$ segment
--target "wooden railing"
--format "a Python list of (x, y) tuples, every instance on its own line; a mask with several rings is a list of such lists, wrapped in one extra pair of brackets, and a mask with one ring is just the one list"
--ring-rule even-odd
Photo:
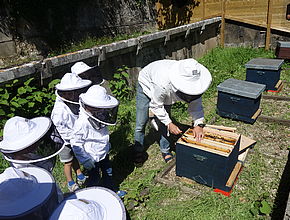
[(266, 49), (269, 49), (270, 41), (271, 29), (290, 33), (290, 20), (287, 20), (287, 4), (290, 8), (290, 0), (197, 0), (179, 1), (184, 2), (184, 6), (180, 3), (176, 5), (173, 0), (159, 0), (156, 4), (158, 15), (158, 24), (160, 29), (170, 28), (176, 26), (199, 21), (204, 19), (218, 16), (222, 16), (221, 37), (221, 46), (224, 42), (223, 31), (225, 19), (228, 19), (266, 28)]

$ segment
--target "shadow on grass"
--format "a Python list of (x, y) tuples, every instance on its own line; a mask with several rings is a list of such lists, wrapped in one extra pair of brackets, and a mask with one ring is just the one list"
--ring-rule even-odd
[[(131, 113), (127, 111), (127, 114), (120, 121), (120, 126), (115, 130), (114, 130), (110, 136), (110, 140), (112, 147), (111, 152), (114, 156), (111, 162), (112, 162), (115, 184), (118, 186), (133, 172), (136, 166), (142, 166), (144, 163), (136, 165), (133, 161), (133, 148), (132, 144), (129, 139), (129, 135), (134, 132), (134, 128), (129, 124), (132, 120)], [(153, 128), (150, 128), (148, 133), (145, 134), (144, 146), (144, 150), (147, 151), (149, 147), (155, 143), (155, 142), (159, 143), (160, 137), (160, 133), (155, 131)], [(180, 136), (178, 135), (171, 135), (171, 150), (175, 152), (175, 144)], [(173, 121), (183, 132), (187, 130), (190, 126)]]
[(273, 220), (278, 219), (283, 219), (284, 217), (285, 211), (287, 206), (287, 202), (290, 191), (290, 160), (289, 151), (288, 153), (288, 159), (284, 169), (276, 195), (276, 197), (274, 203), (273, 211), (271, 216)]

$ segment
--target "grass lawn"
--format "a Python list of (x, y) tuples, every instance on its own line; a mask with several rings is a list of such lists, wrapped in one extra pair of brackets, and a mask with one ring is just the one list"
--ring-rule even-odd
[[(131, 160), (131, 150), (130, 145), (133, 141), (135, 116), (135, 100), (122, 101), (119, 110), (119, 121), (117, 125), (110, 128), (112, 149), (110, 154), (113, 165), (114, 176), (116, 183), (120, 185), (120, 188), (128, 192), (124, 200), (129, 219), (173, 219), (204, 219), (208, 220), (227, 219), (280, 219), (284, 216), (285, 201), (288, 197), (290, 181), (289, 174), (282, 175), (288, 159), (288, 154), (290, 131), (289, 127), (273, 123), (266, 123), (258, 121), (252, 125), (230, 119), (222, 118), (216, 114), (217, 85), (226, 79), (233, 78), (245, 80), (246, 76), (244, 64), (253, 58), (260, 57), (274, 58), (273, 52), (268, 52), (260, 49), (244, 48), (217, 48), (198, 60), (209, 69), (213, 77), (213, 82), (210, 88), (203, 96), (203, 102), (206, 121), (211, 121), (215, 124), (236, 127), (238, 133), (245, 135), (257, 141), (257, 143), (247, 156), (245, 165), (232, 192), (230, 198), (214, 192), (211, 188), (198, 184), (189, 184), (181, 182), (176, 185), (157, 183), (154, 178), (168, 165), (163, 162), (156, 139), (158, 135), (151, 128), (147, 127), (146, 146), (149, 157), (142, 167), (135, 167)], [(290, 120), (289, 102), (261, 100), (262, 115)], [(180, 123), (190, 125), (190, 119), (186, 111), (186, 105), (182, 103), (176, 103), (173, 108), (173, 118)], [(58, 161), (54, 170), (53, 174), (63, 191), (67, 192), (65, 181), (62, 170), (62, 164)], [(289, 64), (283, 66), (283, 70), (280, 78), (290, 83), (290, 75)], [(262, 204), (270, 206), (271, 214), (258, 213), (256, 207)], [(280, 94), (266, 94), (289, 96), (290, 84), (285, 83), (285, 87)], [(1, 171), (8, 165), (2, 160), (0, 164)], [(194, 189), (186, 191), (181, 186)]]

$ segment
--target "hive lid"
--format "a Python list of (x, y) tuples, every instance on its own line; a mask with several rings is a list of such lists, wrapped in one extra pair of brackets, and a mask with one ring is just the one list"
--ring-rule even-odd
[(246, 63), (245, 66), (246, 68), (257, 69), (273, 70), (277, 70), (280, 69), (280, 68), (284, 62), (284, 60), (282, 59), (275, 59), (259, 58), (255, 58)]
[(290, 41), (287, 42), (283, 41), (277, 41), (277, 46), (285, 48), (290, 48)]
[(258, 98), (265, 89), (266, 87), (266, 85), (247, 81), (239, 80), (231, 78), (230, 78), (221, 83), (217, 86), (217, 90), (223, 92), (232, 94), (236, 95), (250, 98), (254, 99)]

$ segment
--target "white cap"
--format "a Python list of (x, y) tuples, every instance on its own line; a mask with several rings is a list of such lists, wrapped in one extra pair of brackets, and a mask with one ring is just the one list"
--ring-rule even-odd
[(57, 90), (65, 91), (69, 91), (83, 88), (89, 86), (92, 82), (89, 80), (85, 80), (81, 78), (75, 74), (71, 73), (66, 73), (62, 78), (60, 82), (55, 86)]
[(203, 93), (207, 90), (211, 83), (212, 79), (210, 72), (202, 65), (195, 60), (193, 59), (183, 59), (185, 60), (180, 60), (173, 64), (171, 69), (170, 70), (169, 74), (169, 78), (174, 88), (186, 94), (191, 95), (198, 95)]
[(82, 100), (84, 104), (94, 107), (99, 108), (111, 108), (116, 107), (119, 103), (117, 99), (115, 97), (108, 95), (106, 90), (104, 87), (97, 85), (92, 85), (87, 91), (87, 92), (80, 95), (80, 99)]
[(52, 123), (50, 118), (44, 117), (37, 117), (32, 119), (28, 119), (18, 116), (9, 119), (5, 124), (3, 131), (3, 139), (0, 143), (0, 150), (4, 153), (10, 153), (17, 152), (24, 149), (32, 144), (36, 142), (42, 137), (43, 137), (50, 128)]
[(35, 167), (31, 167), (16, 169), (17, 168), (8, 167), (0, 176), (0, 218), (5, 217), (17, 216), (23, 214), (28, 211), (43, 204), (47, 200), (54, 190), (55, 184), (54, 180), (50, 173), (45, 170), (41, 168)]
[(49, 220), (64, 220), (68, 219), (77, 220), (93, 220), (97, 219), (108, 220), (122, 220), (126, 219), (126, 215), (125, 208), (123, 204), (121, 199), (112, 191), (106, 188), (100, 187), (91, 187), (76, 191), (75, 194), (70, 196), (61, 203), (53, 213)]

